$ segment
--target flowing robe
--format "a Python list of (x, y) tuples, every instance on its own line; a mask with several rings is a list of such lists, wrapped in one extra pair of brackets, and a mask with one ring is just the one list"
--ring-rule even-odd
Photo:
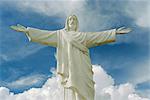
[(110, 30), (101, 32), (84, 32), (66, 31), (65, 29), (54, 31), (49, 31), (41, 30), (33, 28), (28, 28), (28, 33), (26, 33), (28, 37), (31, 41), (36, 42), (47, 45), (52, 46), (57, 48), (57, 52), (56, 56), (57, 62), (57, 72), (61, 77), (62, 78), (61, 83), (65, 88), (71, 89), (76, 92), (86, 100), (94, 100), (95, 91), (94, 90), (94, 86), (93, 75), (92, 66), (89, 54), (89, 52), (88, 48), (115, 41), (116, 31), (115, 29)]

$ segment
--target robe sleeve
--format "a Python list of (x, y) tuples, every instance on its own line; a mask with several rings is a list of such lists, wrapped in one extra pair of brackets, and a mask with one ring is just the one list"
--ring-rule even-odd
[(116, 35), (116, 29), (111, 29), (113, 30), (109, 30), (100, 32), (86, 32), (85, 35), (86, 33), (86, 38), (85, 39), (86, 45), (88, 48), (100, 45), (112, 42), (114, 42), (116, 38), (115, 39)]
[(27, 38), (28, 36), (29, 41), (40, 43), (42, 44), (51, 46), (56, 47), (57, 45), (57, 31), (52, 31), (42, 30), (34, 28), (27, 27), (27, 31), (28, 30), (26, 34)]

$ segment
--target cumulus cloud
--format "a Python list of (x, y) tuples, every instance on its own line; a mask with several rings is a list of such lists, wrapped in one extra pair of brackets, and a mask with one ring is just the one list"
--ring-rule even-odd
[(131, 94), (128, 96), (128, 100), (150, 100), (147, 98), (141, 98), (139, 95), (135, 94)]
[[(129, 83), (122, 84), (118, 86), (116, 86), (114, 85), (114, 81), (112, 77), (105, 72), (100, 66), (94, 65), (93, 67), (94, 75), (94, 79), (96, 83), (96, 87), (95, 85), (96, 91), (96, 96), (95, 100), (150, 100), (150, 99), (140, 97), (137, 93), (136, 95), (136, 90), (135, 90), (133, 85)], [(62, 100), (63, 96), (63, 88), (60, 84), (59, 82), (59, 78), (55, 77), (51, 77), (53, 78), (49, 78), (46, 83), (41, 87), (43, 88), (32, 88), (29, 90), (25, 91), (22, 93), (18, 94), (14, 94), (11, 92), (9, 92), (9, 89), (4, 87), (0, 87), (0, 100), (50, 100), (48, 99), (55, 100)]]

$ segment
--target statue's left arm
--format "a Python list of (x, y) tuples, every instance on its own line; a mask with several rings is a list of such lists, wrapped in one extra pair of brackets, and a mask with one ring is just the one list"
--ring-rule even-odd
[(127, 33), (131, 31), (131, 29), (122, 27), (121, 28), (108, 30), (107, 31), (97, 32), (88, 32), (84, 33), (86, 34), (86, 40), (85, 38), (86, 44), (86, 45), (88, 48), (104, 44), (108, 43), (113, 42), (116, 40), (116, 35), (119, 34), (123, 34)]

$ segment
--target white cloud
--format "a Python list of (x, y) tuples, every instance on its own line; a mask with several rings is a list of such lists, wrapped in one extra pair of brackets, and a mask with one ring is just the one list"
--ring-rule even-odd
[(149, 96), (150, 92), (150, 89), (145, 89), (137, 91), (138, 93), (139, 94), (141, 95), (139, 96), (150, 98), (150, 94)]
[[(75, 11), (76, 13), (76, 10), (82, 9), (85, 2), (85, 0), (56, 0), (58, 1), (54, 0), (49, 1), (47, 0), (37, 0), (36, 2), (33, 0), (24, 0), (24, 2), (20, 1), (22, 2), (17, 2), (16, 6), (17, 5), (20, 9), (18, 10), (25, 11), (32, 10), (32, 11), (45, 15), (49, 16), (53, 16), (57, 15), (62, 16), (74, 13)], [(34, 3), (34, 5), (30, 4), (33, 3)]]
[(97, 91), (101, 91), (102, 89), (111, 85), (114, 85), (114, 79), (105, 72), (103, 68), (102, 70), (102, 67), (98, 67), (98, 65), (97, 65), (93, 67), (94, 75), (94, 79), (96, 82), (96, 87)]
[(19, 79), (7, 84), (7, 87), (13, 88), (11, 87), (18, 89), (16, 88), (21, 88), (34, 85), (37, 84), (38, 84), (47, 76), (43, 75), (37, 75), (39, 74), (31, 76), (23, 77), (19, 78)]
[(122, 84), (119, 86), (110, 86), (106, 88), (103, 89), (104, 93), (106, 93), (110, 95), (110, 99), (108, 100), (128, 100), (128, 95), (132, 94), (134, 91), (134, 87), (129, 83), (125, 83), (127, 84)]
[[(111, 76), (106, 73), (100, 66), (94, 65), (93, 68), (95, 74), (94, 75), (94, 79), (96, 83), (96, 96), (95, 100), (150, 100), (150, 99), (139, 97), (141, 96), (137, 95), (133, 85), (129, 83), (118, 85), (120, 86), (114, 86), (114, 81)], [(9, 93), (9, 89), (4, 87), (0, 87), (0, 100), (47, 100), (51, 99), (52, 100), (62, 100), (63, 96), (63, 89), (59, 83), (57, 77), (51, 77), (53, 78), (49, 78), (46, 83), (41, 87), (43, 88), (33, 88), (29, 90), (19, 94), (14, 94), (10, 92)]]
[(131, 94), (128, 96), (128, 100), (150, 100), (147, 98), (141, 98), (139, 95), (135, 94)]
[(143, 27), (149, 28), (150, 26), (150, 19), (149, 21), (150, 17), (150, 14), (149, 9), (150, 11), (150, 7), (149, 4), (150, 6), (150, 1), (148, 0), (144, 0), (140, 1), (136, 0), (132, 1), (128, 0), (128, 2), (125, 6), (125, 13), (126, 13), (135, 20), (135, 22), (138, 26)]
[(3, 61), (7, 61), (8, 59), (8, 57), (6, 55), (2, 54), (1, 53), (0, 58), (1, 63)]
[(147, 60), (143, 60), (143, 61), (136, 64), (135, 65), (136, 68), (129, 70), (133, 73), (130, 73), (130, 78), (129, 76), (127, 80), (135, 85), (138, 84), (144, 83), (145, 82), (150, 81), (150, 76), (149, 78), (150, 74), (150, 67), (149, 69), (150, 63), (148, 58)]
[[(36, 44), (37, 45), (33, 44), (28, 44), (19, 48), (16, 48), (18, 49), (12, 52), (9, 52), (2, 55), (0, 57), (3, 61), (10, 61), (15, 59), (18, 58), (22, 59), (30, 55), (35, 53), (41, 49), (45, 47), (45, 46), (38, 45)], [(17, 51), (19, 52), (16, 52)]]

